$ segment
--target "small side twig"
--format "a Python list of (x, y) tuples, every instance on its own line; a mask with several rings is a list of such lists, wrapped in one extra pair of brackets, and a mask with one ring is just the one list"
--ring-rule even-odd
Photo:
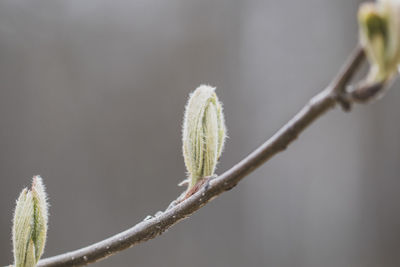
[(350, 57), (347, 67), (343, 68), (336, 78), (332, 82), (332, 87), (336, 88), (333, 90), (336, 94), (336, 101), (340, 104), (344, 111), (350, 111), (352, 103), (366, 103), (379, 97), (383, 95), (385, 89), (389, 87), (394, 78), (388, 81), (382, 82), (372, 83), (368, 83), (365, 81), (358, 82), (355, 86), (347, 86), (363, 61), (365, 57), (364, 51), (359, 44), (354, 50)]
[(349, 98), (354, 102), (360, 103), (364, 103), (369, 101), (372, 99), (376, 98), (383, 90), (385, 88), (385, 84), (382, 82), (376, 82), (378, 83), (368, 84), (364, 84), (362, 83), (357, 86), (354, 90), (348, 93), (348, 98)]

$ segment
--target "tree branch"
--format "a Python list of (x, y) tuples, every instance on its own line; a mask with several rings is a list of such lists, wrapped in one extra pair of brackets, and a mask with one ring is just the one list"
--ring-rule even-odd
[(141, 222), (129, 229), (99, 242), (77, 250), (41, 260), (38, 264), (38, 267), (56, 267), (81, 266), (98, 261), (139, 243), (152, 239), (161, 234), (173, 225), (186, 218), (195, 212), (210, 201), (222, 193), (235, 187), (237, 183), (276, 154), (286, 149), (288, 145), (294, 141), (300, 133), (304, 130), (315, 120), (339, 103), (345, 108), (350, 106), (355, 100), (349, 96), (352, 92), (346, 92), (346, 88), (355, 73), (359, 68), (365, 57), (364, 53), (361, 47), (357, 46), (337, 76), (328, 87), (311, 99), (295, 116), (267, 141), (246, 157), (234, 166), (219, 176), (213, 179), (204, 187), (189, 198), (156, 216)]

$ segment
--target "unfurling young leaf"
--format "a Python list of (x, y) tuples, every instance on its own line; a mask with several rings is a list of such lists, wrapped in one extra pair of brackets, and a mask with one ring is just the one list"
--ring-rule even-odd
[(371, 65), (367, 80), (368, 83), (385, 83), (390, 81), (398, 73), (398, 69), (400, 62), (400, 0), (378, 0), (374, 3), (365, 3), (360, 6), (358, 17), (360, 29), (360, 40)]
[(31, 190), (23, 189), (17, 201), (14, 216), (12, 233), (13, 237), (14, 267), (35, 267), (43, 252), (45, 245), (47, 232), (48, 214), (47, 197), (41, 176), (34, 176), (33, 179)]

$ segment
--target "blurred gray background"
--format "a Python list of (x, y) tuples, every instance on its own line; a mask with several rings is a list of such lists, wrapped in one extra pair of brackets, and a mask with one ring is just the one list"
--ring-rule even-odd
[[(330, 81), (357, 42), (356, 14), (359, 1), (340, 0), (270, 1), (195, 0), (87, 1), (73, 0), (59, 1), (2, 0), (0, 4), (0, 179), (0, 265), (12, 264), (11, 239), (11, 221), (16, 198), (23, 187), (29, 186), (32, 175), (40, 174), (44, 177), (51, 203), (49, 235), (45, 257), (76, 249), (108, 237), (133, 225), (148, 215), (165, 208), (183, 189), (176, 186), (186, 175), (181, 152), (181, 126), (184, 107), (189, 93), (202, 83), (213, 85), (224, 104), (229, 138), (217, 173), (222, 173), (267, 139), (314, 95)], [(347, 114), (337, 109), (317, 121), (286, 151), (273, 159), (248, 177), (233, 190), (223, 195), (160, 237), (125, 251), (93, 266), (280, 266), (329, 267), (346, 266), (367, 267), (400, 266), (400, 120), (400, 85), (398, 81), (382, 100), (372, 105), (355, 107), (352, 113)]]

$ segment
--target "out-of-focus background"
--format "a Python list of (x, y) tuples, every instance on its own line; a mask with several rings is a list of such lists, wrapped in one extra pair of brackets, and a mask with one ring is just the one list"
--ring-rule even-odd
[[(41, 173), (47, 186), (51, 207), (50, 223), (45, 257), (76, 249), (108, 237), (131, 226), (168, 205), (183, 190), (175, 185), (186, 177), (181, 152), (181, 127), (184, 108), (188, 94), (203, 82), (213, 85), (224, 104), (229, 136), (217, 173), (228, 169), (269, 137), (332, 79), (357, 42), (356, 12), (360, 1), (340, 0), (270, 1), (194, 0), (98, 1), (61, 0), (47, 1), (3, 0), (0, 6), (0, 265), (12, 264), (11, 239), (11, 221), (16, 198), (23, 187), (29, 186), (32, 175)], [(380, 102), (366, 106), (355, 106), (352, 113), (344, 113), (338, 108), (317, 121), (287, 150), (250, 175), (233, 190), (223, 195), (160, 237), (125, 251), (93, 266), (281, 266), (327, 267), (348, 266), (365, 267), (400, 266), (400, 87), (398, 82)]]

